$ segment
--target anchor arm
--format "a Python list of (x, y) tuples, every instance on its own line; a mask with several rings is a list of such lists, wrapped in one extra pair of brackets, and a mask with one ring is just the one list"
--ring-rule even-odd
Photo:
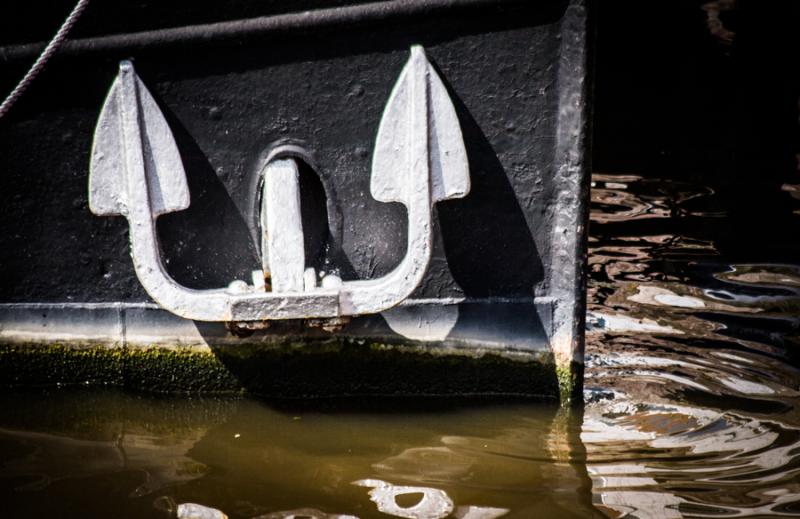
[(149, 295), (164, 308), (185, 318), (203, 321), (238, 321), (297, 318), (302, 316), (331, 317), (338, 315), (338, 292), (319, 290), (312, 294), (251, 292), (239, 293), (233, 289), (194, 290), (180, 285), (171, 278), (163, 266), (155, 225), (158, 214), (188, 208), (189, 197), (182, 165), (172, 136), (161, 113), (148, 91), (137, 77), (131, 63), (125, 61), (120, 64), (119, 74), (107, 97), (95, 134), (90, 173), (90, 207), (95, 214), (122, 214), (128, 218), (132, 261), (138, 278)]
[(345, 283), (340, 298), (341, 312), (354, 315), (380, 312), (395, 306), (410, 296), (423, 279), (430, 259), (433, 240), (432, 209), (436, 202), (465, 196), (470, 190), (469, 167), (460, 127), (452, 102), (441, 79), (427, 59), (421, 46), (412, 46), (410, 57), (395, 86), (383, 114), (374, 151), (371, 184), (373, 198), (383, 202), (400, 202), (406, 206), (408, 217), (408, 234), (406, 254), (400, 264), (388, 274), (377, 279)]

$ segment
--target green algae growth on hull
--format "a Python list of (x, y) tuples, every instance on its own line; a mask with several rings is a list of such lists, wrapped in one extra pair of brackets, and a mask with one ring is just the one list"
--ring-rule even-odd
[(155, 392), (249, 393), (279, 397), (324, 397), (354, 395), (432, 396), (437, 395), (512, 395), (549, 398), (569, 390), (557, 376), (552, 356), (546, 353), (493, 352), (398, 345), (347, 339), (289, 341), (272, 344), (245, 344), (212, 346), (203, 348), (183, 346), (110, 347), (97, 344), (0, 344), (0, 385), (7, 388), (51, 386), (112, 386)]

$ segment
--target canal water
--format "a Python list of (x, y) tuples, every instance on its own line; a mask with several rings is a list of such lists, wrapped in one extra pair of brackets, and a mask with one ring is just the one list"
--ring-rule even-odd
[(621, 175), (594, 175), (590, 257), (589, 322), (585, 406), (581, 438), (595, 506), (611, 517), (729, 517), (800, 516), (800, 295), (800, 202), (796, 185), (783, 184), (757, 191), (740, 184), (700, 185), (688, 182)]
[[(55, 390), (0, 394), (0, 509), (3, 517), (158, 518), (174, 517), (287, 518), (405, 518), (700, 517), (800, 516), (800, 361), (800, 264), (787, 261), (798, 245), (774, 249), (748, 246), (759, 241), (731, 225), (732, 198), (712, 187), (625, 175), (595, 175), (593, 179), (587, 362), (585, 404), (582, 410), (560, 410), (557, 405), (527, 401), (423, 400), (266, 401), (244, 398), (170, 397), (102, 391)], [(785, 185), (774, 193), (773, 206), (782, 208), (787, 242), (800, 217), (796, 186)], [(188, 502), (208, 509), (186, 508)]]

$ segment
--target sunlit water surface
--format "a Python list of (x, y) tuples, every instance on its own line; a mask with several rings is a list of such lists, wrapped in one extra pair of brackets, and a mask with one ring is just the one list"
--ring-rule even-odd
[[(800, 305), (800, 265), (736, 260), (722, 252), (714, 237), (728, 240), (726, 204), (712, 188), (619, 175), (594, 175), (585, 409), (567, 411), (550, 404), (523, 402), (356, 400), (304, 403), (211, 398), (159, 397), (98, 391), (0, 394), (0, 507), (3, 517), (162, 518), (189, 512), (178, 505), (192, 502), (207, 508), (190, 517), (273, 518), (415, 518), (684, 517), (800, 516), (800, 426), (797, 358)], [(790, 201), (796, 190), (776, 192)], [(798, 228), (796, 213), (785, 224)]]
[[(751, 258), (769, 258), (774, 253), (759, 249), (759, 239), (731, 213), (752, 211), (749, 223), (783, 239), (779, 254), (799, 259), (797, 238), (800, 220), (792, 186), (777, 187), (769, 200), (750, 200), (745, 208), (734, 200), (748, 200), (741, 192), (721, 193), (712, 187), (620, 175), (593, 176), (590, 305), (584, 421), (581, 435), (595, 506), (612, 517), (715, 517), (800, 516), (800, 435), (798, 351), (800, 347), (800, 264), (747, 261)], [(758, 212), (770, 204), (787, 214), (775, 210), (773, 221)]]

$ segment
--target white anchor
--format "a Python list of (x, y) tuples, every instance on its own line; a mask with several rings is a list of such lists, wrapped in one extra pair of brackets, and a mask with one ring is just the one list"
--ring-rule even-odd
[(370, 192), (379, 202), (401, 202), (408, 212), (408, 238), (405, 258), (390, 272), (382, 278), (340, 282), (334, 278), (317, 287), (315, 278), (305, 270), (297, 168), (293, 159), (275, 159), (265, 166), (262, 219), (264, 267), (272, 278), (271, 292), (261, 283), (232, 282), (227, 288), (199, 290), (184, 287), (171, 278), (163, 266), (155, 222), (160, 215), (188, 208), (190, 201), (186, 177), (175, 140), (159, 108), (129, 61), (123, 61), (106, 99), (95, 130), (89, 180), (89, 207), (95, 215), (124, 215), (129, 221), (131, 254), (137, 276), (148, 294), (162, 307), (184, 318), (202, 321), (254, 321), (307, 318), (332, 318), (376, 313), (392, 308), (408, 297), (420, 283), (430, 260), (432, 241), (432, 207), (436, 202), (465, 196), (470, 188), (469, 170), (464, 143), (455, 110), (444, 85), (420, 46), (414, 46), (384, 109), (373, 154)]

